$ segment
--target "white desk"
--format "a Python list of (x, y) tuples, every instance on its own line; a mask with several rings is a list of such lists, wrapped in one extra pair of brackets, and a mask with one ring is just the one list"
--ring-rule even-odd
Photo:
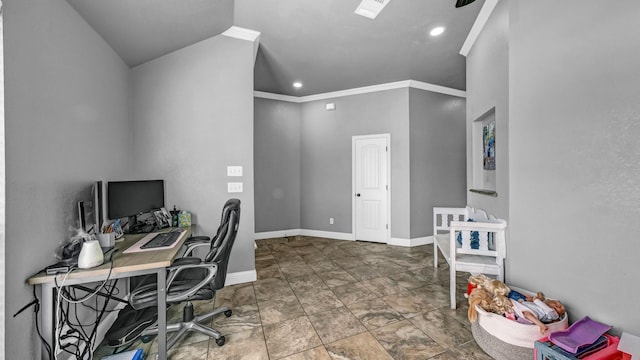
[[(175, 247), (165, 249), (125, 254), (123, 252), (147, 234), (127, 234), (122, 242), (116, 242), (115, 247), (118, 251), (113, 255), (113, 266), (109, 279), (127, 278), (140, 275), (157, 274), (158, 302), (158, 359), (166, 360), (166, 267), (170, 266), (173, 261), (177, 256), (182, 244), (191, 234), (192, 228), (187, 228), (187, 232)], [(55, 327), (55, 301), (53, 294), (56, 287), (55, 278), (60, 285), (65, 275), (51, 275), (41, 272), (31, 277), (26, 281), (31, 285), (42, 285), (41, 313), (42, 335), (51, 345)], [(104, 281), (109, 274), (111, 263), (106, 261), (100, 266), (86, 270), (78, 269), (68, 275), (64, 284), (65, 286)], [(42, 359), (47, 359), (47, 353), (43, 346)]]

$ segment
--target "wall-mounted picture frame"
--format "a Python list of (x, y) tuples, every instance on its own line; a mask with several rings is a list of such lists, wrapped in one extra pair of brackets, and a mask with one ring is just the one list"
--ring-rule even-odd
[(483, 170), (495, 170), (495, 145), (495, 119), (483, 125), (483, 129), (482, 133), (483, 139)]

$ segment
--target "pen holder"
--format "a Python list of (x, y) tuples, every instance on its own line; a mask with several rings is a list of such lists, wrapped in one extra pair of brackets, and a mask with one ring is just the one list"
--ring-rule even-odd
[(101, 247), (105, 248), (107, 247), (111, 247), (115, 245), (115, 242), (116, 234), (112, 232), (113, 233), (101, 233), (96, 235), (98, 241)]

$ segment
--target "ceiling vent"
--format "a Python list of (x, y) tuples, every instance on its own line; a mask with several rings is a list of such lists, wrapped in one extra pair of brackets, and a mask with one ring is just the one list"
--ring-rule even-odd
[(375, 19), (376, 17), (388, 3), (391, 0), (363, 0), (354, 12), (357, 14), (371, 19)]

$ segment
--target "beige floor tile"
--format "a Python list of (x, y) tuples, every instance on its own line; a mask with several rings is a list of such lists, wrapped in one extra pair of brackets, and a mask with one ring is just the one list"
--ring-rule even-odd
[(309, 315), (309, 318), (311, 322), (323, 343), (326, 344), (364, 332), (368, 331), (353, 314), (345, 307), (338, 308), (323, 312)]
[(344, 305), (331, 290), (315, 290), (297, 294), (298, 298), (304, 310), (308, 314), (312, 314), (339, 307)]
[(334, 294), (346, 305), (350, 305), (355, 303), (374, 299), (378, 297), (374, 292), (370, 290), (362, 283), (353, 283), (345, 285), (336, 287), (331, 289)]
[(348, 284), (356, 282), (356, 279), (350, 275), (350, 274), (343, 270), (335, 270), (333, 271), (324, 272), (318, 274), (321, 279), (325, 282), (325, 284), (331, 288)]
[(273, 324), (305, 315), (305, 313), (297, 297), (294, 296), (289, 298), (270, 301), (260, 302), (259, 305), (260, 314), (259, 314), (262, 324), (265, 325)]
[(327, 349), (332, 358), (337, 359), (362, 360), (382, 360), (393, 359), (390, 355), (368, 331), (327, 345)]
[(222, 346), (217, 346), (214, 340), (211, 340), (208, 355), (208, 360), (268, 360), (269, 358), (263, 334), (262, 328), (255, 328), (257, 329), (248, 330), (226, 336), (226, 343)]
[(324, 346), (320, 346), (315, 348), (298, 353), (287, 357), (281, 358), (281, 360), (331, 360), (331, 358)]
[(435, 310), (427, 313), (420, 314), (410, 319), (411, 323), (421, 330), (440, 345), (444, 348), (453, 348), (468, 342), (473, 339), (471, 332), (456, 319), (439, 310)]
[(214, 317), (211, 326), (224, 335), (240, 332), (256, 328), (262, 326), (257, 304), (251, 304), (234, 307), (232, 310), (232, 314), (229, 318), (222, 314)]
[(445, 349), (439, 345), (406, 319), (371, 331), (372, 334), (391, 355), (395, 359), (402, 359), (413, 360), (428, 359), (445, 351)]
[(311, 323), (305, 315), (298, 318), (285, 321), (275, 324), (264, 326), (265, 338), (270, 358), (276, 359), (298, 353), (322, 345), (321, 341)]
[(392, 308), (382, 300), (378, 298), (356, 303), (347, 306), (366, 328), (370, 330), (399, 321), (404, 320), (403, 316)]

